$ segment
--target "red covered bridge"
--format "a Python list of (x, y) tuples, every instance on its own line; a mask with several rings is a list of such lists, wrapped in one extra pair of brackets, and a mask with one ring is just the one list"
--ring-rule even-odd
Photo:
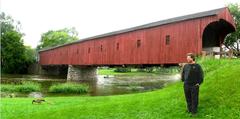
[(179, 17), (178, 17), (160, 21), (122, 30), (108, 33), (84, 39), (74, 42), (51, 48), (39, 51), (40, 59), (39, 63), (43, 66), (68, 66), (68, 79), (78, 79), (89, 75), (96, 74), (94, 67), (99, 66), (133, 65), (146, 65), (175, 64), (185, 62), (186, 58), (186, 53), (192, 52), (200, 55), (203, 50), (208, 51), (215, 47), (220, 47), (222, 44), (226, 35), (231, 32), (235, 31), (235, 27), (234, 21), (227, 7), (213, 10)]
[(205, 49), (221, 46), (226, 35), (231, 32), (235, 31), (235, 26), (234, 21), (227, 7), (213, 10), (179, 17), (178, 17), (160, 21), (139, 26), (131, 28), (104, 34), (80, 40), (74, 42), (51, 48), (43, 50), (39, 52), (41, 65), (90, 65), (94, 66), (109, 65), (107, 66), (116, 65), (144, 65), (170, 64), (174, 64), (186, 61), (185, 60), (186, 53), (192, 52), (198, 54), (199, 54)]

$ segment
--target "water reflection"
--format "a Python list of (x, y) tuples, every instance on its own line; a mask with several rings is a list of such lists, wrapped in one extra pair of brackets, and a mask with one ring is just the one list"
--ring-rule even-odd
[(93, 90), (91, 93), (91, 95), (108, 95), (123, 94), (137, 92), (147, 91), (157, 89), (159, 89), (163, 87), (169, 83), (176, 81), (180, 79), (180, 75), (178, 74), (174, 75), (170, 75), (152, 76), (118, 76), (106, 78), (105, 76), (98, 76), (97, 80), (95, 85), (91, 85), (93, 86), (97, 86), (94, 88), (97, 90)]

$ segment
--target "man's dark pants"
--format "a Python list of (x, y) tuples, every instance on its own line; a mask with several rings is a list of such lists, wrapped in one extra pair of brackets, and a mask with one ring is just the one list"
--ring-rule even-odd
[(184, 91), (187, 104), (188, 111), (194, 114), (197, 113), (198, 102), (199, 86), (192, 85), (186, 84), (184, 84)]

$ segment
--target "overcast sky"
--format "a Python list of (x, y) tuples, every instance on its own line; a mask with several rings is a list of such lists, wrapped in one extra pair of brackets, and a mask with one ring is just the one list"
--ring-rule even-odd
[(24, 44), (27, 45), (32, 46), (32, 49), (36, 47), (40, 40), (41, 34), (50, 30), (55, 30), (65, 28), (75, 27), (79, 33), (79, 37), (80, 39), (101, 34), (118, 30), (148, 23), (165, 19), (209, 10), (223, 7), (230, 3), (239, 3), (239, 0), (0, 0), (0, 6), (2, 11), (11, 16), (16, 20), (20, 21), (22, 25), (22, 32), (25, 33), (24, 40)]

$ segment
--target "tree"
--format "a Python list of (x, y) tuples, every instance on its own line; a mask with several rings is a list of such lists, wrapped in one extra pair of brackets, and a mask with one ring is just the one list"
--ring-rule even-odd
[(34, 49), (29, 46), (25, 46), (25, 52), (24, 53), (25, 57), (25, 61), (29, 64), (35, 63), (36, 61), (37, 54), (36, 49)]
[(42, 34), (40, 43), (37, 47), (37, 50), (41, 50), (40, 49), (52, 47), (60, 45), (74, 41), (78, 39), (78, 34), (75, 28), (69, 28), (71, 29), (65, 28), (64, 29), (56, 30), (51, 30), (47, 32)]
[(5, 15), (5, 13), (1, 13), (0, 15), (1, 21), (1, 72), (8, 73), (27, 73), (27, 68), (30, 63), (33, 62), (32, 58), (31, 57), (30, 59), (26, 53), (25, 45), (24, 47), (23, 42), (22, 36), (23, 38), (23, 33), (20, 32), (20, 22), (16, 22), (9, 16)]
[(229, 49), (232, 49), (235, 56), (240, 57), (240, 4), (236, 4), (238, 3), (234, 4), (229, 4), (228, 7), (231, 13), (232, 14), (236, 24), (236, 32), (234, 32), (228, 35), (227, 36), (224, 41), (224, 45)]

